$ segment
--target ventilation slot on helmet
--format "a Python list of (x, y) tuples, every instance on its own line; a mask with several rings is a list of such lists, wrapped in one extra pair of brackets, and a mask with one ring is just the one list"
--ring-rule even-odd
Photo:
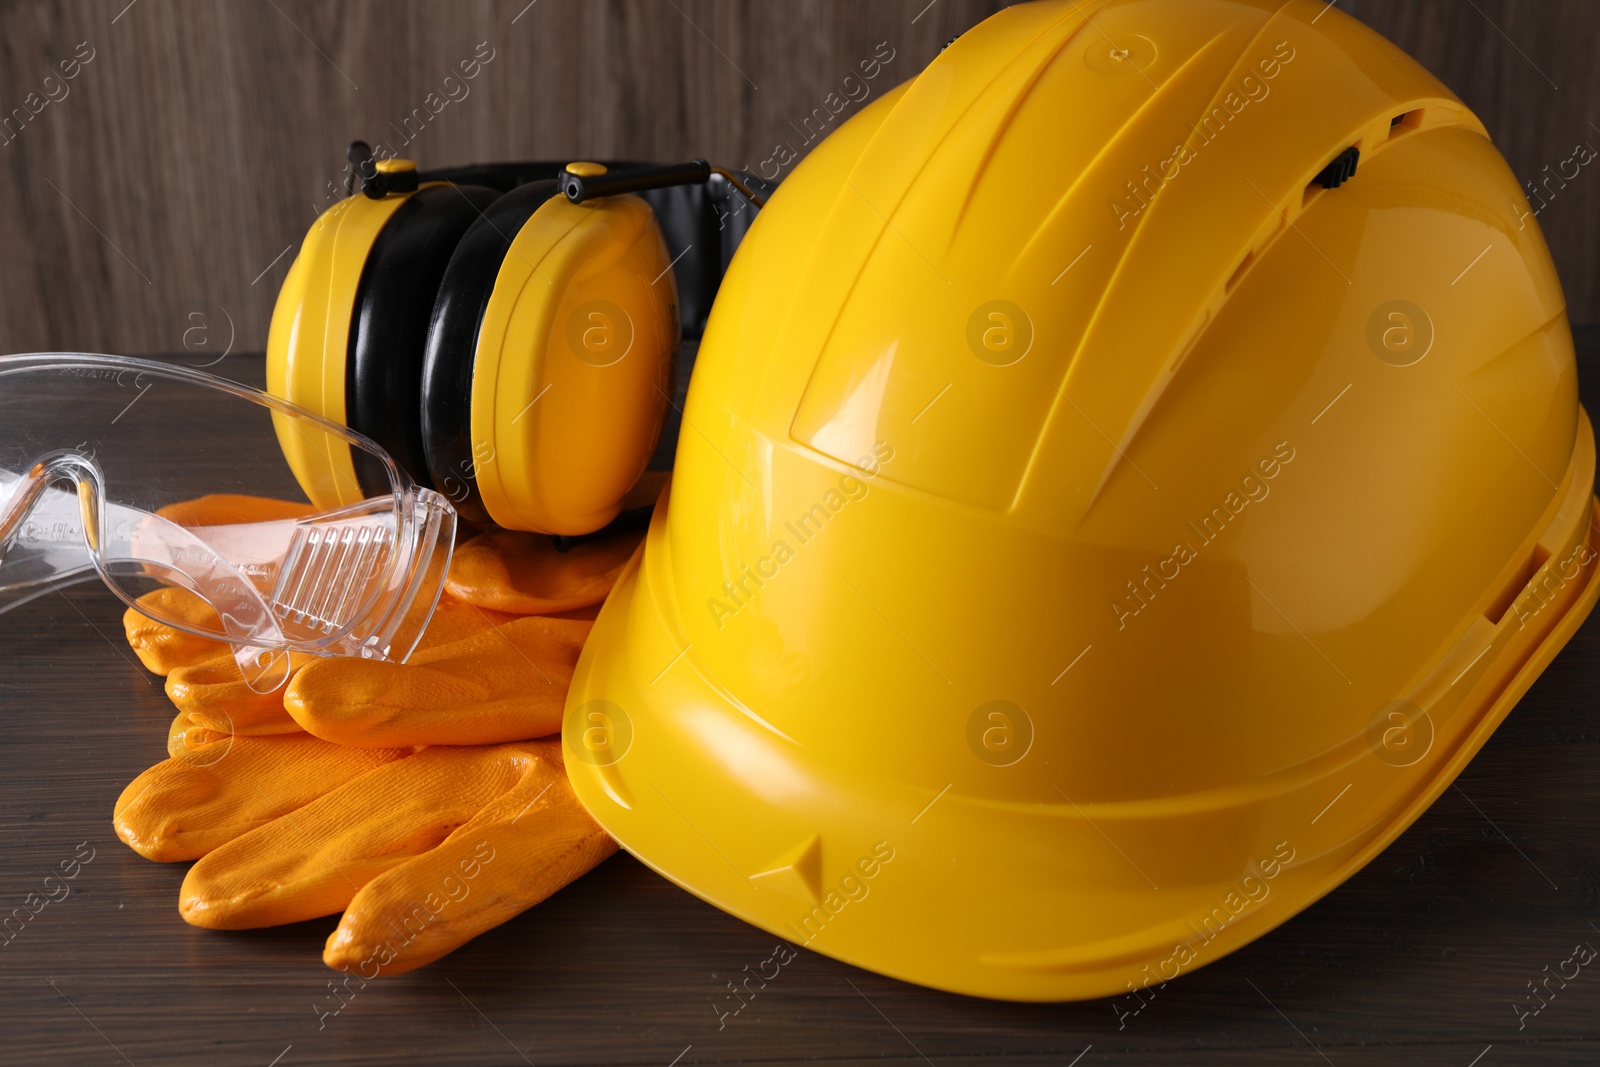
[(1318, 173), (1307, 190), (1308, 194), (1318, 187), (1325, 189), (1336, 189), (1354, 176), (1358, 167), (1360, 156), (1360, 149), (1353, 145), (1343, 151)]
[(1496, 596), (1486, 608), (1484, 614), (1491, 623), (1499, 625), (1542, 566), (1550, 558), (1550, 553), (1541, 545), (1536, 545), (1521, 566), (1516, 569)]
[(1424, 113), (1422, 109), (1418, 109), (1396, 115), (1391, 120), (1388, 139), (1392, 140), (1419, 127)]
[(1257, 250), (1253, 250), (1244, 256), (1226, 283), (1224, 293), (1230, 293), (1244, 276), (1249, 268), (1255, 261), (1257, 254)]
[(1231, 294), (1266, 250), (1290, 224), (1288, 213), (1281, 210), (1275, 213), (1274, 223), (1271, 230), (1263, 236), (1259, 236), (1254, 245), (1240, 260), (1224, 285), (1223, 295)]

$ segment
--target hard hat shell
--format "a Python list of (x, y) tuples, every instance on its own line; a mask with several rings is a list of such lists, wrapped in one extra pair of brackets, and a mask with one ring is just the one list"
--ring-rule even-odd
[(1577, 400), (1570, 330), (1548, 251), (1520, 186), (1467, 107), (1393, 45), (1319, 0), (1082, 0), (1018, 5), (991, 17), (817, 146), (760, 214), (724, 282), (693, 374), (672, 487), (588, 640), (570, 691), (564, 737), (572, 783), (589, 812), (636, 857), (706, 900), (793, 943), (917, 984), (990, 997), (1048, 1001), (1125, 993), (1186, 974), (1279, 925), (1370, 861), (1448, 786), (1595, 603), (1594, 438)]

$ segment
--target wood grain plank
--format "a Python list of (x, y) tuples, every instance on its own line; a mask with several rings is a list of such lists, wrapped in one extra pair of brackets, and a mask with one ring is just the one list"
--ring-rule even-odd
[[(0, 107), (20, 103), (55, 62), (86, 40), (95, 53), (59, 104), (51, 104), (0, 152), (0, 226), (11, 254), (0, 258), (0, 351), (65, 348), (147, 353), (232, 335), (240, 349), (261, 349), (276, 290), (307, 227), (338, 193), (345, 143), (355, 137), (389, 142), (428, 165), (507, 158), (608, 156), (671, 159), (699, 155), (755, 166), (883, 40), (897, 52), (876, 90), (915, 74), (950, 34), (996, 9), (996, 2), (945, 0), (913, 23), (921, 5), (822, 3), (748, 6), (724, 0), (574, 2), (570, 0), (318, 4), (304, 0), (240, 3), (140, 0), (136, 5), (24, 1), (0, 7)], [(467, 82), (458, 68), (482, 49), (493, 57)]]
[[(0, 350), (78, 347), (136, 352), (169, 350), (184, 337), (194, 311), (231, 320), (241, 348), (259, 348), (288, 257), (261, 273), (283, 249), (294, 246), (339, 179), (343, 146), (351, 137), (394, 138), (426, 164), (538, 155), (673, 157), (704, 155), (747, 165), (758, 164), (882, 40), (897, 50), (885, 83), (911, 76), (947, 39), (1000, 6), (978, 0), (860, 4), (831, 0), (745, 6), (728, 0), (605, 0), (470, 0), (464, 3), (239, 3), (142, 0), (124, 11), (122, 3), (22, 0), (0, 8), (0, 107), (15, 108), (78, 43), (88, 41), (96, 57), (0, 154), (0, 224), (9, 254), (0, 259)], [(1521, 179), (1539, 180), (1581, 142), (1600, 146), (1600, 70), (1588, 53), (1600, 27), (1600, 7), (1586, 0), (1348, 0), (1341, 5), (1417, 56), (1481, 114)], [(1600, 321), (1600, 183), (1587, 167), (1552, 200), (1540, 218), (1567, 287), (1575, 321)], [(427, 98), (484, 42), (495, 55), (461, 97), (431, 115)]]

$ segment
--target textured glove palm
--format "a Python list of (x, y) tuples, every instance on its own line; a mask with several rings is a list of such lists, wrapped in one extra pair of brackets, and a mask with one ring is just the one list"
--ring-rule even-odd
[[(436, 959), (571, 882), (613, 852), (616, 846), (576, 803), (562, 765), (558, 731), (568, 681), (595, 611), (639, 538), (632, 534), (585, 543), (564, 554), (537, 535), (495, 533), (460, 547), (445, 595), (410, 663), (295, 657), (295, 674), (283, 694), (255, 695), (242, 680), (227, 647), (152, 622), (134, 610), (124, 618), (129, 641), (146, 666), (163, 676), (179, 713), (168, 738), (169, 758), (132, 781), (116, 804), (116, 832), (141, 855), (164, 861), (200, 858), (184, 880), (179, 911), (194, 925), (218, 928), (271, 926), (344, 911), (324, 951), (325, 963), (369, 977), (408, 970)], [(247, 521), (259, 503), (234, 499), (216, 507), (217, 521)], [(178, 590), (159, 590), (169, 609), (205, 613), (206, 606)]]

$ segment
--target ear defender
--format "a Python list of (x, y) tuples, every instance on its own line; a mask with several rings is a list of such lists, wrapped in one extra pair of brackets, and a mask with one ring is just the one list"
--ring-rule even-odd
[[(512, 529), (564, 535), (589, 533), (610, 523), (645, 469), (664, 422), (680, 333), (676, 282), (660, 226), (649, 204), (628, 190), (659, 187), (681, 168), (618, 170), (610, 179), (600, 164), (490, 166), (457, 173), (505, 179), (510, 191), (419, 176), (409, 160), (365, 164), (363, 191), (333, 206), (313, 223), (280, 291), (268, 335), (268, 391), (372, 438), (421, 485), (443, 492), (464, 517)], [(305, 493), (318, 508), (353, 503), (389, 484), (370, 457), (296, 435), (288, 420), (278, 420), (279, 443)]]
[[(509, 528), (565, 535), (589, 533), (609, 523), (648, 462), (664, 421), (679, 338), (676, 285), (664, 240), (652, 209), (636, 195), (618, 195), (574, 204), (551, 182), (535, 182), (506, 195), (468, 230), (444, 274), (431, 324), (422, 391), (422, 433), (433, 483), (466, 516)], [(604, 173), (598, 164), (575, 164), (568, 170)]]
[[(358, 429), (349, 417), (348, 356), (359, 331), (358, 301), (371, 252), (386, 228), (409, 202), (409, 194), (377, 198), (355, 195), (339, 202), (318, 217), (308, 232), (280, 290), (271, 321), (267, 347), (267, 391), (338, 423)], [(356, 502), (365, 497), (349, 448), (305, 439), (295, 432), (288, 419), (277, 420), (280, 447), (303, 490), (314, 505), (323, 509)], [(378, 163), (377, 172), (414, 171), (414, 166), (398, 160)]]

